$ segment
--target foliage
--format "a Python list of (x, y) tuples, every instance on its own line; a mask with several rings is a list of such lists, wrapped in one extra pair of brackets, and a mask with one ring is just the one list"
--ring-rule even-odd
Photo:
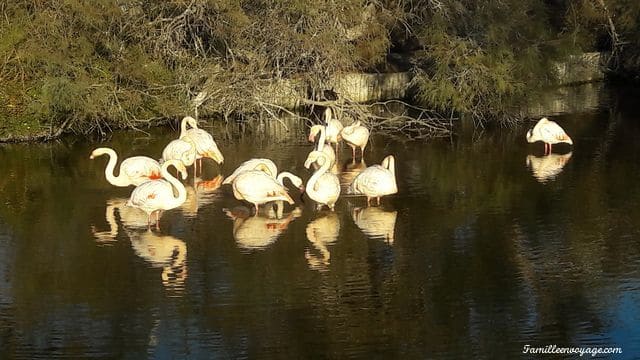
[(470, 114), (476, 119), (509, 117), (527, 92), (553, 82), (553, 62), (578, 51), (595, 47), (592, 40), (618, 30), (625, 45), (638, 38), (636, 22), (640, 7), (630, 0), (584, 0), (579, 2), (532, 0), (423, 0), (415, 1), (367, 0), (327, 1), (273, 0), (247, 1), (225, 0), (156, 0), (143, 2), (130, 0), (69, 0), (35, 1), (17, 0), (0, 4), (0, 50), (3, 56), (0, 62), (0, 138), (27, 132), (52, 137), (69, 130), (82, 133), (101, 132), (112, 128), (154, 125), (195, 111), (245, 119), (276, 114), (286, 106), (281, 100), (288, 99), (292, 104), (326, 102), (325, 92), (332, 89), (332, 78), (343, 73), (376, 71), (389, 68), (388, 55), (395, 51), (410, 59), (415, 76), (415, 99), (422, 105), (442, 113)]

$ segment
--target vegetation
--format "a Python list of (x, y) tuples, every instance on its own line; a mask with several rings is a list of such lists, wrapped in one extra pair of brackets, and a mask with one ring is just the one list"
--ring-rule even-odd
[[(630, 0), (545, 1), (541, 0), (469, 0), (369, 1), (362, 0), (334, 1), (266, 0), (245, 2), (230, 0), (159, 1), (71, 0), (35, 1), (19, 0), (1, 3), (0, 42), (0, 139), (28, 136), (54, 137), (67, 130), (81, 133), (104, 132), (114, 128), (156, 125), (191, 113), (218, 114), (227, 120), (275, 117), (289, 105), (342, 105), (354, 115), (369, 116), (372, 112), (330, 92), (334, 76), (354, 72), (372, 72), (398, 68), (415, 72), (415, 104), (434, 110), (427, 119), (442, 117), (436, 114), (469, 114), (476, 119), (508, 119), (527, 91), (553, 82), (553, 61), (598, 45), (623, 50), (635, 48), (640, 38), (636, 25), (640, 6)], [(401, 64), (391, 60), (391, 54), (400, 53)]]

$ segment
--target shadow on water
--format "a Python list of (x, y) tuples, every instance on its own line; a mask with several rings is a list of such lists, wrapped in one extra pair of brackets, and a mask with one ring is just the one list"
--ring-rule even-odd
[(348, 147), (339, 152), (337, 171), (344, 189), (359, 171), (393, 153), (396, 157), (399, 194), (383, 199), (381, 207), (367, 207), (364, 197), (343, 196), (334, 211), (316, 211), (311, 200), (278, 210), (267, 206), (254, 216), (250, 205), (234, 200), (230, 187), (220, 182), (243, 161), (255, 157), (271, 157), (281, 171), (290, 171), (306, 180), (312, 175), (303, 165), (311, 145), (306, 141), (304, 124), (264, 131), (265, 137), (222, 132), (222, 128), (211, 128), (226, 158), (222, 167), (206, 160), (202, 177), (187, 179), (188, 199), (182, 207), (164, 212), (158, 230), (147, 230), (147, 215), (124, 205), (132, 188), (114, 188), (104, 180), (105, 159), (88, 160), (90, 151), (97, 146), (112, 146), (123, 157), (142, 154), (159, 157), (164, 145), (177, 135), (172, 129), (154, 129), (149, 136), (139, 133), (117, 133), (102, 143), (71, 138), (47, 144), (0, 144), (0, 197), (0, 350), (0, 357), (19, 358), (52, 357), (195, 357), (302, 358), (389, 357), (422, 358), (519, 357), (525, 344), (536, 346), (621, 346), (627, 359), (640, 351), (640, 280), (639, 204), (640, 113), (631, 94), (611, 92), (609, 102), (582, 112), (553, 116), (574, 138), (574, 147), (553, 146), (555, 153), (543, 158), (541, 144), (527, 144), (524, 139), (525, 128), (487, 130), (484, 134), (423, 142), (404, 142), (373, 136), (362, 163), (352, 161)]

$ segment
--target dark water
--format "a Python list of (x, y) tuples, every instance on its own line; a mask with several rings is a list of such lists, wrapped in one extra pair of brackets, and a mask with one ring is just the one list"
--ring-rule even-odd
[[(109, 186), (102, 173), (107, 159), (88, 160), (89, 153), (96, 146), (112, 146), (124, 155), (145, 154), (159, 156), (164, 145), (177, 135), (173, 131), (157, 130), (149, 137), (139, 133), (118, 133), (101, 143), (75, 138), (47, 144), (1, 145), (0, 154), (0, 358), (388, 358), (537, 358), (522, 352), (525, 345), (569, 347), (620, 347), (623, 353), (613, 358), (640, 357), (640, 129), (640, 113), (635, 96), (615, 94), (599, 107), (555, 117), (575, 140), (574, 148), (558, 146), (555, 158), (526, 158), (531, 154), (542, 156), (542, 145), (530, 146), (524, 140), (525, 128), (488, 130), (451, 139), (422, 142), (404, 142), (375, 137), (365, 156), (367, 166), (379, 162), (386, 154), (396, 154), (399, 194), (382, 200), (382, 207), (366, 208), (364, 198), (341, 198), (334, 213), (315, 210), (310, 200), (287, 208), (280, 219), (266, 212), (248, 219), (228, 187), (216, 188), (217, 174), (229, 175), (240, 162), (252, 157), (267, 157), (306, 180), (311, 174), (302, 166), (310, 145), (304, 141), (303, 126), (261, 138), (230, 138), (214, 133), (227, 160), (221, 169), (207, 161), (204, 175), (183, 208), (164, 213), (158, 231), (146, 231), (146, 216), (122, 205), (132, 190)], [(345, 146), (340, 158), (343, 181), (349, 178), (350, 151)]]

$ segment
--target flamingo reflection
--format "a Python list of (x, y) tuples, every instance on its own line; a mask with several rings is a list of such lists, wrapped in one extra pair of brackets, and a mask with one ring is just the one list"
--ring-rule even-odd
[(118, 217), (121, 225), (128, 229), (143, 228), (148, 228), (148, 218), (145, 213), (135, 208), (127, 206), (126, 205), (128, 198), (113, 198), (108, 200), (107, 199), (105, 210), (105, 219), (109, 227), (109, 231), (98, 231), (96, 226), (92, 225), (91, 230), (96, 242), (104, 244), (116, 241), (119, 233)]
[(185, 187), (187, 194), (186, 201), (182, 204), (180, 208), (186, 217), (196, 217), (198, 213), (198, 209), (202, 206), (213, 203), (215, 201), (221, 196), (217, 190), (222, 185), (223, 175), (219, 175), (210, 180), (204, 180), (197, 178), (194, 180), (195, 186), (186, 185)]
[(282, 214), (282, 209), (275, 212), (283, 215), (279, 218), (273, 214), (266, 215), (259, 213), (251, 217), (251, 210), (243, 206), (239, 206), (232, 209), (223, 209), (226, 215), (233, 220), (233, 236), (236, 241), (239, 248), (247, 251), (264, 249), (275, 242), (293, 220), (301, 215), (301, 210), (297, 208), (288, 213)]
[(131, 245), (135, 253), (155, 268), (162, 268), (161, 276), (163, 285), (168, 289), (178, 291), (182, 291), (188, 274), (187, 267), (187, 247), (185, 242), (170, 235), (159, 235), (150, 230), (143, 232), (129, 232)]
[(317, 251), (307, 248), (305, 252), (305, 256), (310, 268), (314, 270), (325, 271), (330, 263), (330, 253), (327, 245), (334, 244), (338, 237), (340, 229), (340, 221), (338, 215), (334, 212), (328, 212), (327, 214), (312, 221), (306, 226), (306, 237)]
[(526, 158), (526, 164), (531, 170), (534, 177), (541, 183), (545, 183), (557, 177), (562, 171), (564, 167), (568, 162), (572, 155), (570, 151), (569, 153), (563, 154), (552, 153), (548, 155), (540, 157), (532, 155), (528, 155)]
[(355, 223), (362, 231), (365, 235), (372, 239), (380, 239), (391, 245), (393, 244), (395, 237), (395, 226), (397, 215), (397, 211), (388, 211), (378, 207), (359, 207), (352, 209), (352, 217)]

